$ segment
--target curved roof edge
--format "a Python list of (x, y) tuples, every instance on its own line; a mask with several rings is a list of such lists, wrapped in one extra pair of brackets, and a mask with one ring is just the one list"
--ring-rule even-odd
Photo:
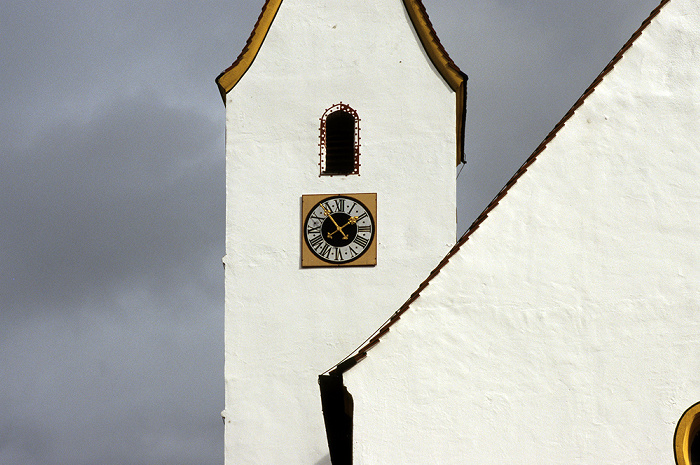
[(232, 65), (221, 73), (215, 80), (218, 86), (221, 96), (225, 103), (226, 99), (226, 95), (239, 81), (252, 64), (259, 51), (283, 0), (266, 0), (259, 17), (242, 51)]
[(466, 119), (466, 83), (468, 78), (453, 61), (442, 45), (433, 27), (426, 10), (421, 0), (403, 0), (404, 5), (423, 47), (431, 61), (442, 77), (456, 94), (456, 165), (466, 162), (464, 147), (464, 142)]
[(508, 193), (510, 189), (536, 160), (538, 156), (556, 136), (560, 130), (604, 78), (614, 67), (665, 5), (671, 0), (661, 0), (661, 2), (642, 23), (640, 27), (625, 44), (559, 122), (540, 144), (486, 208), (477, 218), (457, 243), (447, 254), (404, 304), (377, 330), (354, 351), (339, 363), (325, 372), (326, 373), (342, 375), (366, 357), (368, 351), (379, 343), (381, 339), (409, 308), (421, 293), (440, 272), (468, 240), (490, 213)]
[[(454, 63), (440, 42), (430, 21), (426, 9), (420, 0), (403, 0), (404, 6), (425, 51), (433, 64), (445, 81), (456, 94), (456, 134), (457, 148), (456, 165), (465, 162), (464, 141), (466, 117), (466, 85), (467, 77)], [(261, 13), (241, 53), (230, 67), (225, 70), (215, 79), (223, 100), (226, 101), (226, 95), (240, 80), (252, 64), (260, 49), (283, 0), (266, 0)]]

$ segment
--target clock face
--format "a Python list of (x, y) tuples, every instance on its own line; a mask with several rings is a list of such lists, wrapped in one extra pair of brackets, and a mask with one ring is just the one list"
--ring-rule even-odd
[(305, 219), (303, 227), (304, 240), (309, 251), (323, 262), (331, 264), (340, 264), (351, 263), (363, 256), (370, 248), (373, 243), (375, 235), (375, 220), (370, 210), (357, 198), (353, 196), (337, 195), (324, 198), (313, 205)]

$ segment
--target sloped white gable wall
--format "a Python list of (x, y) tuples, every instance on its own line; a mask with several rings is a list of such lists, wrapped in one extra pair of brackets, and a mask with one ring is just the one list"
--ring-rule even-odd
[(546, 149), (386, 336), (362, 361), (343, 376), (354, 401), (354, 464), (616, 464), (674, 464), (673, 433), (682, 412), (700, 399), (700, 3), (694, 0), (671, 0)]
[[(329, 463), (317, 376), (349, 353), (397, 307), (455, 242), (455, 95), (429, 62), (409, 22), (401, 0), (284, 0), (253, 66), (227, 96), (227, 218), (226, 297), (226, 462), (230, 464), (282, 464), (323, 465)], [(366, 268), (300, 269), (301, 195), (364, 192), (378, 193), (378, 266)], [(360, 115), (361, 155), (360, 176), (319, 177), (319, 119), (327, 108), (342, 101), (352, 106)]]

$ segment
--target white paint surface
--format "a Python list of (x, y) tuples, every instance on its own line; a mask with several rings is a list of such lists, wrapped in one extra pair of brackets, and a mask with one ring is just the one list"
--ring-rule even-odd
[[(226, 464), (289, 464), (324, 465), (329, 463), (317, 377), (358, 346), (413, 290), (455, 242), (455, 96), (430, 63), (413, 31), (401, 0), (285, 0), (253, 65), (227, 97), (227, 235), (225, 265), (226, 295), (226, 399), (225, 422)], [(377, 233), (378, 247), (376, 267), (300, 269), (301, 195), (364, 192), (378, 193)], [(327, 108), (341, 102), (351, 105), (360, 115), (361, 155), (360, 176), (319, 176), (319, 119)]]
[(344, 381), (354, 399), (354, 464), (591, 464), (673, 464), (673, 432), (682, 412), (700, 399), (700, 46), (700, 4), (693, 0), (671, 0), (501, 202), (368, 356), (345, 374)]

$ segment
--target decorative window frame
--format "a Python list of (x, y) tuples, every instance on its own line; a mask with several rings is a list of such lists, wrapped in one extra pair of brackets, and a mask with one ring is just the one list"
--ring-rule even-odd
[[(341, 102), (332, 106), (326, 110), (320, 119), (320, 139), (319, 143), (320, 151), (320, 155), (319, 168), (320, 172), (319, 176), (336, 176), (359, 175), (360, 161), (360, 119), (358, 113), (352, 107)], [(352, 172), (340, 174), (336, 173), (326, 173), (326, 140), (327, 128), (326, 124), (328, 116), (337, 111), (342, 111), (350, 114), (353, 118), (355, 123), (354, 134), (354, 168)]]
[[(674, 436), (674, 454), (677, 465), (691, 465), (691, 450), (692, 442), (700, 432), (700, 401), (685, 411), (678, 423), (676, 429)], [(695, 463), (698, 462), (696, 457)]]

